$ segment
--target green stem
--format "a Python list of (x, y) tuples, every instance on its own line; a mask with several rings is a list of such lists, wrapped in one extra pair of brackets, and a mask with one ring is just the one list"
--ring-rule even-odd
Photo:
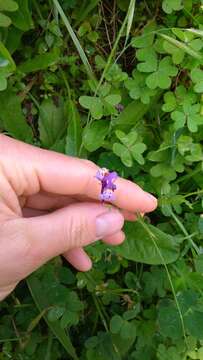
[(172, 210), (171, 211), (171, 215), (173, 219), (174, 219), (176, 223), (179, 227), (183, 233), (188, 239), (192, 247), (193, 247), (197, 254), (201, 253), (200, 252), (199, 249), (192, 239), (191, 237), (184, 226), (180, 221), (177, 216), (176, 216)]
[(186, 346), (188, 347), (187, 339), (186, 335), (184, 322), (183, 317), (179, 303), (176, 295), (174, 286), (173, 285), (172, 279), (164, 258), (157, 244), (155, 238), (155, 236), (149, 229), (148, 227), (144, 222), (140, 215), (137, 220), (143, 227), (148, 233), (157, 251), (164, 266), (171, 288), (173, 294), (177, 309), (179, 314), (182, 327), (183, 335), (185, 342)]
[(195, 195), (203, 194), (203, 189), (201, 190), (200, 190), (186, 194), (185, 196), (184, 194), (184, 198), (185, 198)]

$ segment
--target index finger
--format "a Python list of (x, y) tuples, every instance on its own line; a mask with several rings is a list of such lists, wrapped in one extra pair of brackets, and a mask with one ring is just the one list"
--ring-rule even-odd
[[(98, 200), (101, 188), (100, 182), (95, 177), (98, 166), (89, 161), (76, 158), (57, 153), (53, 151), (45, 150), (26, 144), (3, 135), (0, 135), (0, 147), (1, 161), (9, 172), (11, 177), (16, 177), (14, 172), (17, 166), (17, 173), (21, 172), (25, 177), (23, 184), (23, 190), (21, 184), (21, 190), (24, 195), (30, 195), (42, 190), (50, 193), (66, 195), (85, 195), (93, 199)], [(149, 212), (154, 210), (157, 205), (156, 199), (149, 194), (143, 191), (139, 186), (128, 180), (119, 177), (116, 181), (117, 188), (115, 192), (115, 200), (111, 203), (120, 208), (132, 212)], [(15, 179), (12, 179), (12, 186), (15, 186)]]

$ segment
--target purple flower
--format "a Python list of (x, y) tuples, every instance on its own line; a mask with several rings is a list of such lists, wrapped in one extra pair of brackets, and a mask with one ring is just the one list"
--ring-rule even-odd
[(115, 198), (115, 196), (114, 191), (116, 190), (116, 186), (114, 183), (118, 176), (116, 172), (115, 171), (111, 172), (109, 172), (109, 170), (105, 168), (102, 168), (98, 170), (96, 174), (96, 178), (101, 182), (101, 192), (100, 197), (99, 195), (100, 200), (105, 201), (114, 200)]

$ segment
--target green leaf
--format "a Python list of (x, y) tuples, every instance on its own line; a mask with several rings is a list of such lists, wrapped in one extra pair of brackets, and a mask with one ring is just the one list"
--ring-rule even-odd
[(101, 121), (95, 121), (90, 125), (85, 128), (83, 133), (83, 137), (84, 145), (87, 150), (91, 152), (94, 151), (103, 145), (104, 139), (105, 137), (108, 133), (109, 123), (103, 120), (99, 120)]
[(80, 105), (87, 109), (89, 109), (93, 118), (96, 119), (101, 119), (101, 118), (103, 115), (103, 104), (100, 98), (98, 97), (85, 96), (81, 96), (79, 99), (79, 101)]
[[(44, 319), (49, 327), (52, 331), (53, 333), (62, 345), (68, 354), (75, 360), (79, 360), (76, 353), (74, 346), (73, 346), (69, 335), (67, 331), (65, 331), (61, 328), (60, 323), (59, 321), (51, 322), (49, 320), (45, 313), (44, 318)], [(33, 275), (27, 279), (27, 283), (32, 296), (35, 303), (40, 313), (45, 309), (47, 309), (50, 305), (49, 300), (44, 294), (43, 288), (40, 282), (35, 275)]]
[(158, 87), (162, 89), (166, 89), (170, 87), (171, 83), (171, 77), (177, 75), (178, 70), (171, 62), (171, 58), (167, 56), (162, 59), (159, 63), (158, 70), (147, 77), (146, 82), (147, 86), (151, 89), (154, 89)]
[(144, 29), (143, 34), (139, 36), (132, 39), (131, 43), (133, 47), (140, 48), (147, 48), (151, 47), (154, 41), (155, 32), (153, 31), (156, 29), (156, 25), (155, 22), (151, 22), (145, 26)]
[(174, 11), (178, 11), (182, 9), (183, 7), (183, 5), (182, 0), (163, 0), (162, 5), (163, 10), (168, 14), (170, 14)]
[(110, 325), (110, 331), (114, 334), (116, 334), (120, 332), (122, 326), (124, 321), (121, 316), (117, 315), (115, 315), (111, 318)]
[(33, 72), (36, 72), (40, 70), (44, 70), (51, 66), (57, 64), (60, 58), (59, 52), (57, 51), (54, 52), (51, 52), (43, 54), (38, 55), (35, 57), (26, 61), (18, 66), (18, 69), (25, 74)]
[(12, 91), (9, 89), (0, 93), (0, 118), (2, 121), (4, 129), (8, 132), (8, 134), (20, 140), (28, 142), (32, 142), (33, 136), (31, 127), (27, 123), (22, 111), (20, 98)]
[(0, 27), (8, 27), (11, 23), (11, 19), (6, 15), (2, 13), (0, 13)]
[(10, 15), (13, 25), (19, 29), (23, 31), (27, 31), (33, 28), (34, 27), (32, 17), (31, 11), (29, 8), (29, 1), (27, 0), (15, 0), (15, 1), (18, 5), (18, 10), (14, 13)]
[(65, 106), (67, 113), (66, 118), (67, 116), (68, 121), (67, 134), (66, 139), (65, 152), (67, 155), (76, 156), (79, 154), (80, 144), (81, 146), (82, 134), (82, 129), (81, 125), (80, 116), (76, 106), (72, 100), (68, 100)]
[(191, 72), (191, 78), (194, 83), (195, 83), (194, 90), (194, 91), (198, 93), (202, 93), (203, 91), (203, 71), (199, 68), (194, 68)]
[(156, 92), (155, 96), (151, 98), (151, 100), (149, 104), (144, 104), (139, 101), (136, 100), (129, 103), (125, 108), (119, 115), (115, 121), (114, 120), (113, 125), (117, 128), (126, 130), (130, 130), (132, 126), (134, 126), (140, 122), (148, 111), (152, 109), (153, 104), (156, 104), (160, 96), (161, 92), (157, 89)]
[(142, 154), (147, 148), (147, 146), (143, 143), (138, 143), (136, 144), (132, 147), (131, 147), (130, 151), (134, 159), (141, 165), (145, 164), (143, 163), (145, 162), (143, 157)]
[(5, 11), (12, 12), (17, 10), (18, 9), (18, 5), (16, 1), (10, 0), (0, 0), (0, 11)]
[(65, 311), (65, 308), (57, 306), (54, 307), (48, 311), (48, 312), (47, 316), (49, 321), (53, 322), (59, 319), (60, 318), (61, 318)]
[(136, 54), (137, 59), (142, 62), (137, 65), (137, 69), (141, 72), (147, 72), (145, 73), (157, 71), (157, 68), (158, 62), (156, 53), (152, 46), (149, 48), (144, 48), (137, 51)]
[(121, 99), (121, 96), (117, 94), (112, 94), (107, 96), (103, 99), (106, 101), (106, 102), (113, 106), (118, 105), (116, 104), (120, 103)]
[[(168, 42), (177, 47), (177, 49), (181, 50), (186, 53), (198, 60), (201, 60), (202, 58), (201, 54), (196, 51), (188, 45), (173, 38), (164, 34), (158, 34), (162, 37), (168, 41)], [(182, 61), (181, 58), (182, 57), (181, 54), (178, 54), (178, 61), (174, 63), (180, 64), (179, 63)], [(170, 49), (173, 55), (173, 48)], [(177, 58), (177, 54), (176, 53), (175, 58)]]
[[(142, 262), (147, 264), (151, 264), (155, 265), (174, 262), (179, 256), (179, 247), (177, 242), (175, 238), (170, 235), (163, 232), (159, 229), (152, 225), (144, 225), (139, 222), (135, 223), (127, 223), (125, 227), (126, 241), (122, 245), (117, 248), (117, 253), (124, 258), (138, 262)], [(155, 241), (160, 252), (161, 256), (157, 250), (156, 246), (154, 244), (153, 240)]]
[(180, 314), (179, 314), (176, 306), (173, 301), (169, 300), (164, 300), (160, 303), (159, 307), (158, 318), (159, 330), (161, 334), (165, 337), (169, 337), (172, 339), (176, 340), (181, 338), (183, 334), (181, 322), (180, 318)]
[(136, 70), (132, 72), (133, 78), (131, 79), (130, 77), (125, 83), (125, 87), (129, 90), (129, 94), (132, 99), (139, 99), (139, 97), (143, 104), (149, 104), (150, 100), (150, 97), (154, 96), (156, 94), (155, 90), (152, 90), (147, 87), (145, 83), (146, 77), (146, 75)]
[(63, 315), (60, 321), (60, 326), (64, 329), (68, 326), (72, 325), (76, 325), (77, 324), (79, 320), (79, 315), (75, 312), (71, 312), (73, 311), (66, 310)]
[(62, 136), (63, 135), (66, 128), (66, 122), (64, 118), (64, 106), (63, 101), (60, 97), (59, 101), (59, 105), (57, 106), (55, 105), (51, 99), (44, 100), (40, 106), (39, 111), (39, 125), (40, 139), (42, 143), (43, 146), (47, 148), (51, 148)]
[(4, 78), (4, 76), (0, 74), (0, 91), (4, 91), (7, 87), (7, 80), (5, 76)]
[(185, 52), (180, 48), (176, 46), (168, 41), (164, 41), (163, 46), (165, 51), (171, 55), (172, 56), (172, 60), (174, 64), (179, 64), (183, 61), (185, 54)]
[(121, 160), (125, 166), (130, 167), (134, 164), (133, 163), (131, 155), (129, 150), (123, 145), (119, 143), (114, 143), (113, 146), (113, 152), (118, 156), (122, 159)]

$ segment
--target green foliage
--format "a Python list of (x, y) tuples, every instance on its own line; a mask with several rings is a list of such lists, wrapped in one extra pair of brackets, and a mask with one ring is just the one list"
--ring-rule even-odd
[[(119, 175), (129, 179), (159, 197), (159, 206), (155, 213), (145, 215), (143, 219), (137, 214), (138, 222), (126, 222), (124, 229), (126, 236), (125, 243), (116, 247), (97, 242), (86, 248), (93, 262), (93, 268), (87, 273), (77, 272), (59, 258), (54, 259), (20, 284), (10, 297), (0, 304), (0, 359), (33, 360), (39, 359), (52, 360), (72, 359), (79, 360), (178, 360), (203, 359), (203, 261), (202, 250), (203, 228), (202, 208), (203, 114), (203, 29), (202, 0), (127, 1), (121, 0), (106, 3), (96, 0), (72, 1), (0, 0), (0, 129), (8, 135), (31, 144), (66, 154), (90, 159), (100, 166), (117, 171)], [(128, 196), (124, 188), (122, 197)]]

